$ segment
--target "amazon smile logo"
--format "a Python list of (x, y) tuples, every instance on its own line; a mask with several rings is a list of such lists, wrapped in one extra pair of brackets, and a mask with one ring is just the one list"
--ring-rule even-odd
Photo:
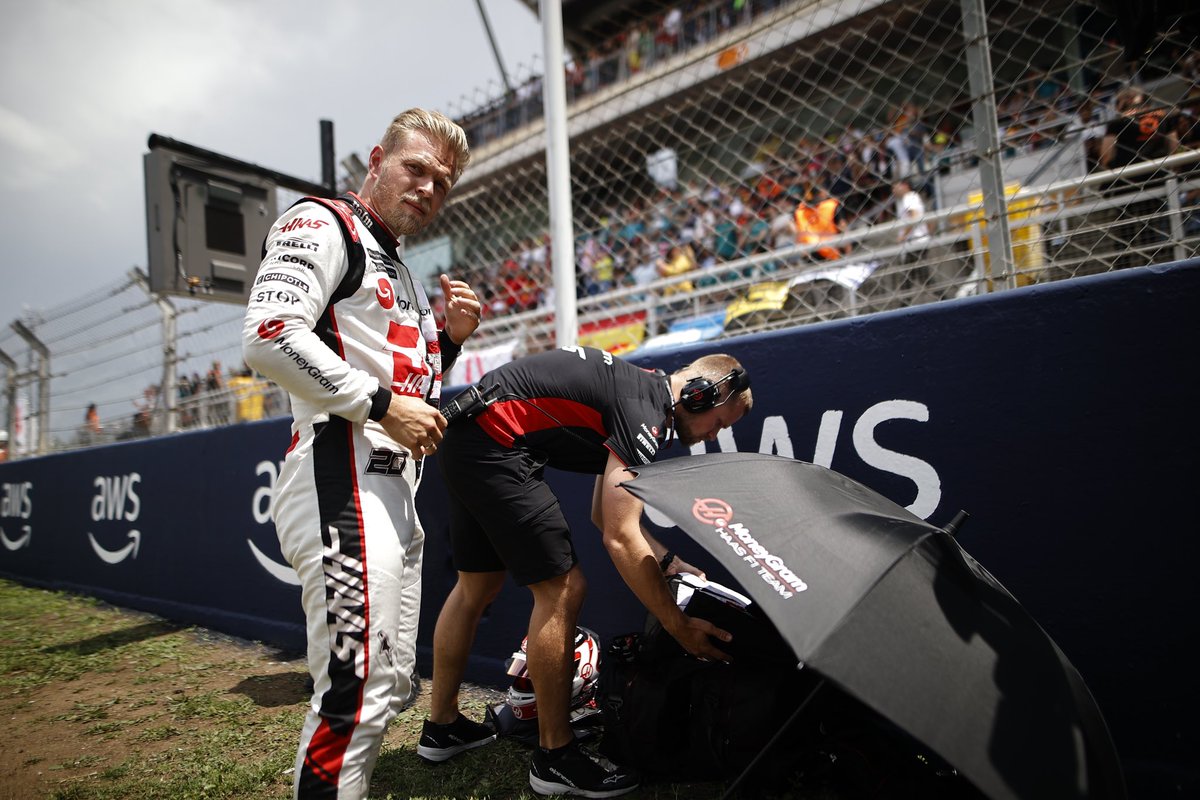
[(128, 543), (123, 547), (112, 550), (103, 548), (89, 530), (87, 535), (92, 548), (101, 559), (109, 564), (117, 564), (132, 556), (136, 559), (140, 545), (141, 534), (137, 529), (127, 532)]
[[(28, 481), (8, 482), (0, 484), (0, 522), (8, 525), (8, 530), (0, 524), (0, 542), (6, 550), (14, 552), (31, 546), (32, 536), (32, 527), (24, 521), (31, 519), (33, 507), (33, 483)], [(15, 536), (10, 536), (8, 531), (19, 530)]]
[[(266, 479), (266, 484), (259, 486), (253, 494), (251, 512), (256, 524), (265, 525), (271, 521), (276, 486), (283, 463), (266, 460), (258, 463), (255, 468), (255, 474)], [(257, 563), (272, 577), (284, 584), (299, 586), (300, 581), (293, 567), (274, 560), (261, 550), (251, 539), (247, 537), (246, 542)]]
[[(140, 515), (141, 503), (137, 488), (142, 479), (138, 471), (121, 475), (97, 476), (92, 483), (96, 491), (91, 502), (91, 517), (94, 522), (111, 521), (135, 522)], [(142, 537), (140, 530), (132, 529), (125, 534), (125, 544), (115, 547), (105, 547), (90, 530), (87, 534), (92, 549), (101, 560), (110, 565), (118, 564), (130, 558), (137, 559)]]
[(29, 546), (32, 538), (32, 530), (31, 525), (20, 525), (21, 530), (21, 534), (14, 538), (10, 538), (4, 528), (0, 525), (0, 541), (7, 550), (12, 551), (16, 551)]

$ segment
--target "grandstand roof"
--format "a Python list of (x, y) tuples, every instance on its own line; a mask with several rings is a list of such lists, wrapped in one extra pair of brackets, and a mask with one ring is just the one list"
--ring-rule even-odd
[[(664, 13), (677, 3), (670, 0), (561, 0), (564, 41), (573, 52), (584, 53), (591, 47), (596, 46), (630, 27), (633, 22)], [(539, 0), (522, 0), (537, 15), (539, 8)]]

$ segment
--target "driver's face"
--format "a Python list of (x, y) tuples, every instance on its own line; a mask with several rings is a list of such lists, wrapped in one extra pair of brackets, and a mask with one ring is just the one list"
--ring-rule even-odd
[(375, 179), (370, 193), (372, 207), (396, 237), (419, 233), (437, 216), (450, 190), (454, 164), (453, 154), (449, 147), (419, 132), (411, 132), (395, 150), (385, 155), (381, 149), (372, 152), (370, 177)]

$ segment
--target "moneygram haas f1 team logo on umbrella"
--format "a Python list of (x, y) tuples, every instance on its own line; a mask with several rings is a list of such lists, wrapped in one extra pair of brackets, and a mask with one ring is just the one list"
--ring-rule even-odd
[(717, 498), (696, 498), (692, 507), (692, 514), (701, 523), (712, 525), (717, 534), (750, 569), (784, 599), (790, 599), (796, 594), (807, 590), (808, 586), (782, 559), (773, 554), (754, 537), (750, 529), (741, 523), (733, 522), (734, 514), (733, 508), (726, 502)]
[(723, 500), (712, 498), (697, 498), (694, 503), (692, 509), (693, 516), (703, 523), (712, 524), (717, 527), (725, 527), (733, 517), (733, 509)]

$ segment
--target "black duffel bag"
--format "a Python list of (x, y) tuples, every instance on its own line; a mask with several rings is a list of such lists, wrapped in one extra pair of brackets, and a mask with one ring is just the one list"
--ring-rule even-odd
[[(699, 590), (686, 605), (688, 615), (704, 618), (733, 634), (733, 642), (721, 646), (734, 658), (730, 665), (691, 658), (651, 616), (643, 632), (614, 637), (602, 658), (596, 696), (602, 721), (601, 754), (619, 764), (638, 769), (647, 781), (730, 781), (741, 777), (741, 796), (754, 797), (794, 787), (822, 788), (845, 800), (906, 800), (916, 796), (931, 800), (982, 800), (982, 796), (947, 765), (902, 731), (810, 670), (802, 669), (774, 626), (753, 606), (740, 608)], [(762, 759), (744, 776), (745, 769), (766, 749)], [(679, 598), (678, 580), (668, 582)]]
[[(740, 609), (698, 589), (687, 605), (688, 614), (708, 619), (734, 635), (730, 646), (721, 645), (733, 657), (733, 663), (705, 662), (688, 656), (652, 616), (643, 632), (615, 637), (602, 659), (597, 694), (604, 730), (600, 751), (614, 762), (639, 769), (647, 777), (674, 781), (727, 780), (738, 776), (786, 722), (819, 680), (800, 668), (772, 624), (756, 613), (756, 606)], [(792, 753), (812, 731), (801, 721), (788, 727), (778, 753)], [(770, 756), (754, 772), (768, 778), (774, 772)], [(671, 580), (671, 588), (678, 593), (678, 579)]]

